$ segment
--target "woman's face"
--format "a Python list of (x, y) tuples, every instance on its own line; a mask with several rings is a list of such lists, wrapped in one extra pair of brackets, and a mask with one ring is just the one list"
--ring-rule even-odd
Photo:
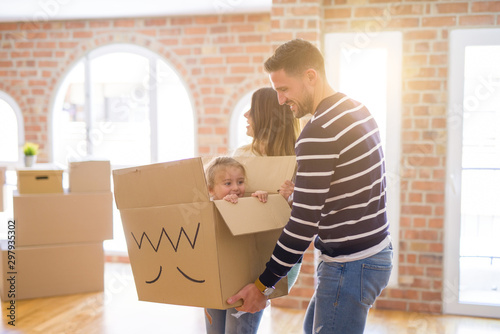
[(247, 130), (246, 134), (251, 137), (253, 138), (255, 136), (254, 131), (253, 121), (250, 115), (250, 110), (248, 110), (244, 115), (245, 118), (247, 118)]

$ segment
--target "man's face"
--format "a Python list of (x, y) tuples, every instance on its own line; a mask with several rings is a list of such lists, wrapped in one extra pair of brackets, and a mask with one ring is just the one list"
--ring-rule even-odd
[(314, 114), (314, 105), (312, 89), (307, 83), (307, 78), (305, 74), (296, 76), (289, 76), (283, 69), (270, 73), (269, 75), (273, 88), (277, 92), (278, 100), (280, 105), (284, 104), (288, 105), (296, 118), (301, 118), (308, 114)]

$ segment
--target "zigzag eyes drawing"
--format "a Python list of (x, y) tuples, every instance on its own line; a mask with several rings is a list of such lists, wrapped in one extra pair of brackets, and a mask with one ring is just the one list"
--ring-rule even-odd
[[(163, 236), (166, 236), (170, 244), (175, 252), (178, 252), (180, 242), (182, 235), (184, 235), (192, 249), (194, 249), (196, 245), (197, 240), (200, 227), (200, 223), (198, 223), (195, 234), (193, 240), (189, 237), (185, 229), (181, 227), (175, 245), (172, 240), (164, 228), (162, 228), (158, 242), (155, 246), (146, 232), (143, 232), (141, 236), (139, 242), (132, 231), (131, 233), (139, 249), (142, 249), (144, 239), (146, 239), (155, 252), (157, 253), (159, 249)], [(192, 282), (197, 283), (203, 283), (206, 281), (203, 279), (196, 279), (190, 276), (178, 267), (176, 267), (177, 271), (185, 278)], [(152, 284), (157, 282), (162, 274), (163, 268), (160, 264), (159, 271), (157, 275), (154, 279), (145, 281), (146, 284)]]

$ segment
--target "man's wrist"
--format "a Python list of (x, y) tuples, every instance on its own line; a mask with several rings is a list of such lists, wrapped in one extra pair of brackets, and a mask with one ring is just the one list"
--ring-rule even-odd
[(265, 286), (260, 280), (258, 277), (257, 279), (254, 283), (257, 288), (260, 292), (266, 296), (268, 296), (274, 292), (274, 286), (270, 287)]

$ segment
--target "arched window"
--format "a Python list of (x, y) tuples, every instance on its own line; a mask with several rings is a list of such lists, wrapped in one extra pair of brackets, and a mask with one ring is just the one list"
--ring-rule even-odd
[[(144, 48), (126, 44), (112, 44), (92, 51), (77, 63), (69, 72), (59, 87), (53, 108), (52, 129), (53, 161), (65, 165), (70, 161), (86, 159), (103, 159), (110, 160), (112, 168), (140, 165), (193, 157), (195, 153), (195, 121), (190, 98), (181, 79), (169, 64), (158, 55)], [(104, 243), (106, 251), (125, 251), (126, 247), (119, 212), (114, 208), (114, 239)]]
[(4, 92), (0, 91), (0, 163), (3, 165), (12, 165), (14, 166), (20, 163), (21, 156), (21, 147), (24, 142), (23, 120), (20, 108), (12, 97)]
[(130, 45), (111, 45), (94, 50), (76, 64), (66, 77), (58, 92), (54, 106), (53, 129), (53, 142), (54, 162), (65, 164), (70, 160), (92, 157), (109, 159), (114, 167), (136, 165), (193, 157), (195, 149), (194, 118), (189, 96), (179, 77), (166, 61), (147, 49)]

